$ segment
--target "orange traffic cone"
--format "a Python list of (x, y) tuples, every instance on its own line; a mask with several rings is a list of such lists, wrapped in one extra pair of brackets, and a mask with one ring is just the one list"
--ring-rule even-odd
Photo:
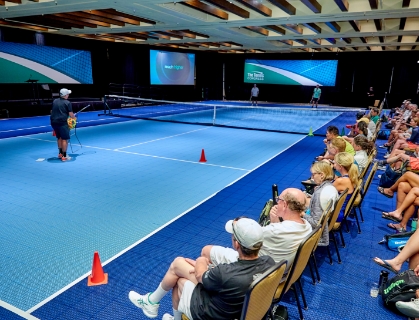
[(91, 274), (88, 278), (88, 286), (94, 286), (98, 285), (107, 284), (108, 282), (108, 274), (103, 272), (103, 270), (97, 250), (94, 254), (92, 270)]
[(56, 136), (55, 131), (56, 130), (53, 130), (52, 135), (52, 136)]
[(200, 161), (199, 159), (199, 162), (207, 162), (206, 157), (205, 159), (205, 154), (204, 149), (202, 149)]

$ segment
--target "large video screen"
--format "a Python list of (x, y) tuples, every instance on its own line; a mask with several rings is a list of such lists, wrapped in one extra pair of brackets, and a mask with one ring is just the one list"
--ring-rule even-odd
[(248, 59), (245, 61), (244, 82), (249, 83), (281, 84), (282, 85), (301, 85), (314, 86), (318, 84), (322, 86), (335, 86), (337, 67), (337, 60), (262, 60)]
[(53, 47), (26, 44), (7, 42), (0, 42), (0, 83), (23, 83), (29, 80), (36, 80), (40, 83), (85, 84), (93, 84), (92, 76), (91, 53), (87, 51), (76, 50)]
[(189, 53), (170, 52), (157, 50), (150, 50), (150, 83), (153, 85), (194, 85), (195, 65), (195, 54)]

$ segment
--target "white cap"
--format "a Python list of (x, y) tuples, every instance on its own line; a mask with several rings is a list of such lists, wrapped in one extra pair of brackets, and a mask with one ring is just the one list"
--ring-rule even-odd
[(65, 88), (64, 88), (60, 90), (60, 96), (64, 96), (68, 95), (72, 93), (72, 91)]
[(263, 242), (263, 230), (261, 226), (255, 221), (251, 219), (247, 218), (240, 218), (238, 221), (230, 220), (226, 223), (225, 228), (227, 232), (234, 235), (235, 239), (244, 247), (248, 249), (255, 250), (260, 248)]

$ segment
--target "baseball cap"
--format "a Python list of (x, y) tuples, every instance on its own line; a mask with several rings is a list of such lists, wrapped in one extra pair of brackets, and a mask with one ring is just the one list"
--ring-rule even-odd
[(356, 121), (358, 122), (362, 121), (368, 124), (370, 120), (368, 118), (364, 117)]
[(263, 241), (263, 234), (262, 227), (255, 221), (251, 219), (247, 218), (241, 218), (234, 223), (234, 220), (230, 220), (226, 223), (225, 228), (227, 232), (234, 235), (235, 239), (244, 247), (248, 249), (255, 250), (260, 248)]
[(64, 96), (68, 95), (72, 93), (72, 91), (65, 88), (62, 88), (60, 91), (60, 96)]

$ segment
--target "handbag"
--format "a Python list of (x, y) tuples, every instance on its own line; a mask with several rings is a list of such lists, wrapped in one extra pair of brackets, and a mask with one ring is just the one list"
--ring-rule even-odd
[(400, 168), (395, 170), (396, 169), (393, 169), (391, 165), (387, 165), (385, 172), (382, 174), (379, 182), (379, 186), (384, 188), (388, 188), (392, 186), (406, 171), (406, 166), (407, 168), (408, 161), (404, 161), (406, 162), (403, 162)]
[(408, 302), (416, 297), (416, 290), (419, 289), (419, 277), (417, 277), (412, 269), (400, 273), (385, 283), (378, 289), (381, 295), (385, 306), (396, 313), (401, 314), (398, 310), (396, 306), (396, 302), (401, 301)]
[(385, 235), (383, 240), (379, 242), (382, 243), (386, 243), (388, 248), (393, 251), (401, 251), (401, 250), (405, 245), (409, 239), (414, 233), (416, 231), (411, 231), (409, 232), (398, 233), (387, 235)]

